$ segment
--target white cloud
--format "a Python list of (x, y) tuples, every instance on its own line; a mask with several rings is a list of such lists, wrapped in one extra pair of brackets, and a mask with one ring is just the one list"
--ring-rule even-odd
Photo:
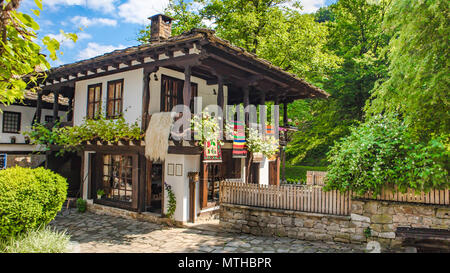
[(303, 5), (302, 13), (312, 13), (317, 11), (320, 7), (324, 7), (325, 5), (325, 0), (300, 0), (302, 7)]
[(150, 22), (147, 18), (151, 16), (159, 13), (163, 13), (169, 2), (169, 0), (128, 0), (118, 7), (118, 15), (126, 22), (140, 24), (147, 24)]
[[(61, 47), (64, 46), (64, 47), (73, 48), (75, 47), (75, 43), (70, 39), (65, 36), (61, 33), (57, 34), (48, 34), (49, 37), (55, 39), (59, 42), (60, 42)], [(89, 39), (93, 38), (92, 37), (90, 34), (83, 32), (79, 32), (81, 33), (76, 33), (78, 38), (78, 41)]]
[(101, 25), (110, 26), (115, 26), (117, 25), (117, 21), (112, 19), (104, 18), (89, 18), (82, 16), (76, 16), (71, 19), (71, 21), (72, 23), (78, 26), (83, 27), (88, 27), (92, 25), (96, 25), (97, 26)]
[(115, 10), (115, 5), (118, 0), (45, 0), (43, 4), (52, 9), (58, 8), (56, 7), (60, 6), (75, 6), (73, 5), (83, 6), (94, 10), (106, 12), (106, 13), (111, 12)]
[(128, 46), (120, 45), (116, 46), (110, 45), (102, 45), (94, 42), (90, 42), (87, 47), (79, 52), (78, 56), (80, 60), (92, 58), (107, 53), (114, 51), (114, 50), (126, 48)]

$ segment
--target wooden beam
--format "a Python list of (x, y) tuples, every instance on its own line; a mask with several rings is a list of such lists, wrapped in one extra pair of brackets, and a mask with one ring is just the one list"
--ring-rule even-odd
[(57, 89), (53, 91), (54, 96), (53, 113), (53, 122), (57, 122), (58, 118), (59, 104), (59, 90)]
[(223, 87), (224, 83), (223, 80), (224, 80), (222, 75), (219, 75), (217, 76), (218, 80), (218, 89), (217, 100), (217, 104), (224, 112), (224, 94)]
[(42, 92), (39, 92), (39, 90), (37, 96), (38, 94), (36, 105), (36, 114), (35, 121), (32, 123), (39, 123), (41, 122), (42, 104)]
[(184, 71), (185, 81), (184, 79), (183, 96), (183, 101), (184, 105), (188, 107), (190, 106), (191, 92), (191, 67), (190, 65), (186, 65)]
[(158, 71), (159, 67), (154, 66), (152, 67), (148, 67), (144, 68), (143, 77), (143, 95), (142, 116), (142, 122), (141, 127), (145, 133), (149, 122), (148, 117), (149, 119), (149, 113), (150, 93), (150, 89), (149, 85), (150, 81), (150, 74), (155, 72)]

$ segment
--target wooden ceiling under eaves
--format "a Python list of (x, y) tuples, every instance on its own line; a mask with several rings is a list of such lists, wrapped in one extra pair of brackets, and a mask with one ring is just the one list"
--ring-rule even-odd
[(151, 69), (158, 67), (164, 67), (183, 72), (186, 65), (190, 66), (192, 75), (206, 80), (208, 84), (217, 84), (218, 77), (222, 77), (229, 90), (229, 103), (239, 103), (243, 101), (242, 88), (243, 84), (250, 86), (250, 104), (258, 103), (263, 90), (267, 101), (291, 102), (298, 99), (313, 98), (327, 98), (329, 94), (318, 88), (270, 63), (243, 49), (232, 45), (227, 41), (217, 37), (212, 30), (200, 29), (194, 29), (180, 35), (171, 37), (164, 41), (141, 45), (111, 52), (94, 58), (58, 67), (48, 71), (48, 77), (39, 86), (45, 91), (59, 89), (66, 93), (73, 92), (74, 82), (140, 68)]

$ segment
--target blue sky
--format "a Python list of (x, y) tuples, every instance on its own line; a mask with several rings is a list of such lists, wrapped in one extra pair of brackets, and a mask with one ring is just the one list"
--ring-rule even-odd
[[(43, 0), (44, 6), (39, 18), (35, 18), (41, 28), (38, 33), (39, 38), (49, 35), (61, 42), (61, 49), (63, 53), (57, 61), (50, 61), (52, 67), (74, 62), (93, 57), (122, 48), (138, 45), (136, 38), (139, 31), (149, 22), (147, 18), (155, 14), (163, 12), (169, 1), (165, 0)], [(303, 12), (308, 13), (313, 12), (322, 6), (329, 5), (337, 0), (302, 0)], [(22, 0), (20, 11), (32, 14), (31, 9), (37, 9), (34, 0)], [(77, 33), (78, 41), (74, 43), (63, 38), (59, 31)]]

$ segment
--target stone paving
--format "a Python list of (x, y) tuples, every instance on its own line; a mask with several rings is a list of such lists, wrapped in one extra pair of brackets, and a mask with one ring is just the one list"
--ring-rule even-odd
[(80, 213), (72, 209), (56, 216), (50, 225), (59, 230), (66, 230), (71, 237), (72, 247), (72, 252), (86, 252), (117, 253), (121, 252), (136, 253), (173, 253), (177, 252), (246, 253), (289, 253), (364, 252), (364, 246), (329, 242), (306, 241), (282, 237), (265, 237), (243, 234), (224, 232), (218, 229), (186, 228), (169, 227), (164, 225), (111, 216), (94, 214), (89, 212)]

